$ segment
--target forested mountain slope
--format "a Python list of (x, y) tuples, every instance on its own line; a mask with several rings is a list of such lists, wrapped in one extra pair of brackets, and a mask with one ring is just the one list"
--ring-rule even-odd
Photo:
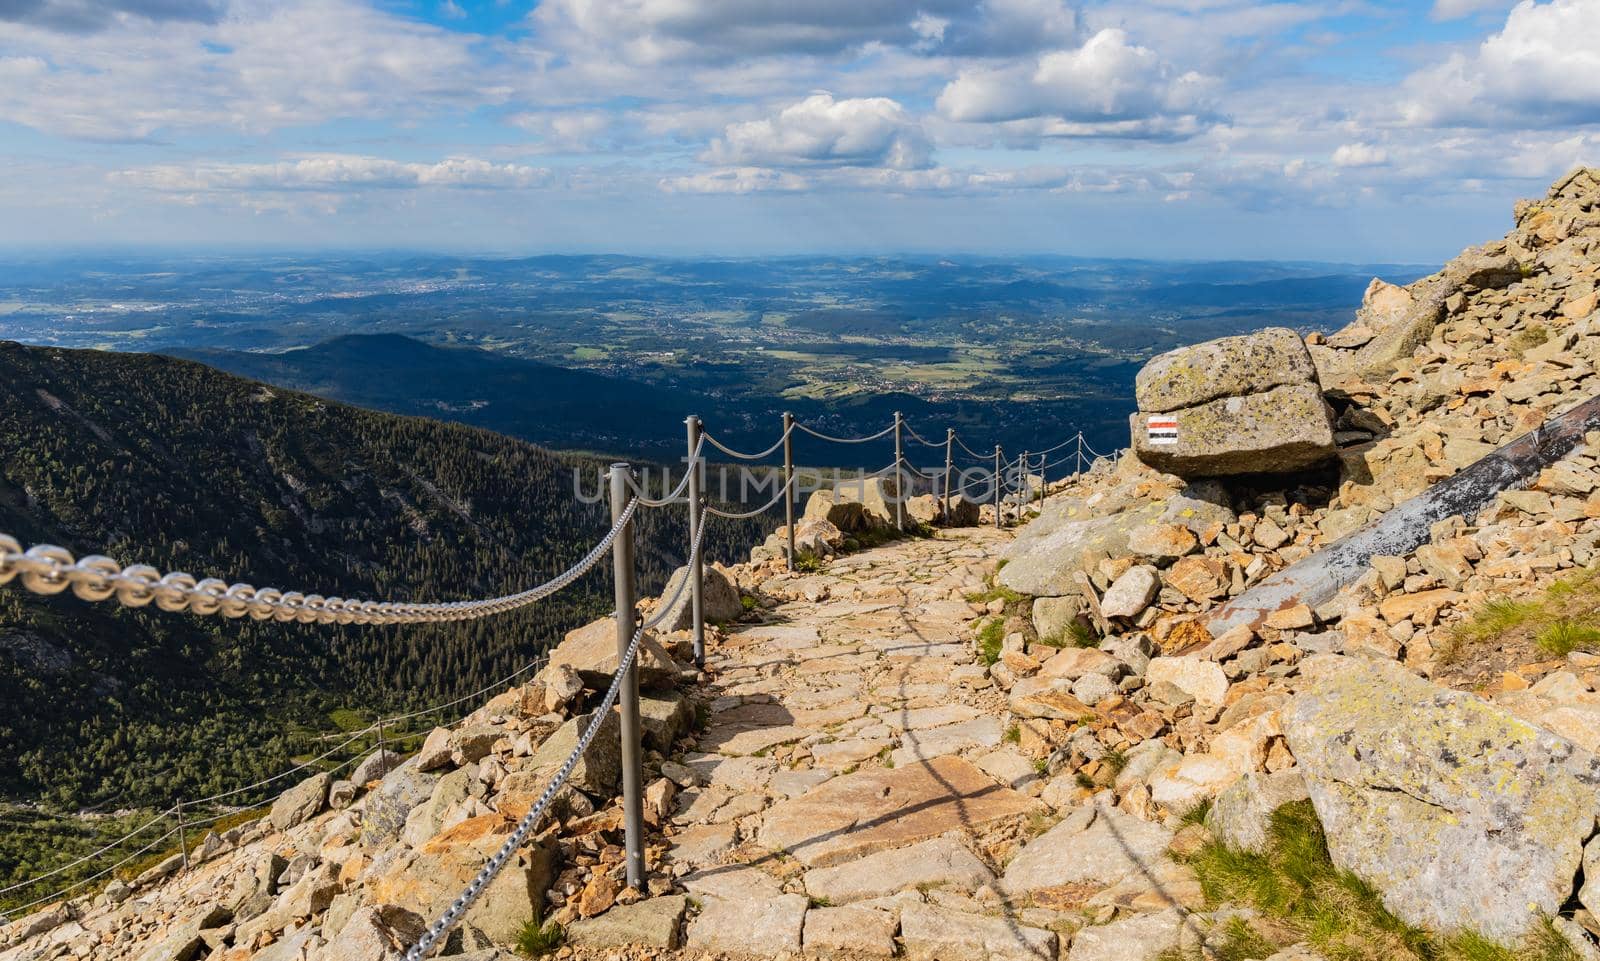
[[(226, 580), (347, 597), (446, 600), (502, 594), (542, 582), (580, 557), (607, 528), (607, 505), (581, 503), (573, 491), (576, 469), (592, 494), (600, 464), (473, 428), (358, 409), (234, 377), (195, 363), (158, 356), (45, 349), (0, 342), (0, 370), (9, 398), (0, 408), (0, 527), (26, 544), (46, 543)], [(611, 587), (600, 572), (532, 608), (480, 622), (392, 627), (324, 626), (225, 620), (85, 603), (69, 594), (48, 598), (13, 589), (0, 591), (0, 796), (63, 804), (165, 804), (181, 794), (228, 787), (283, 768), (338, 707), (399, 707), (461, 694), (510, 673), (559, 634), (609, 607)], [(685, 553), (682, 509), (640, 513), (640, 586), (657, 588)], [(761, 539), (769, 519), (714, 524), (707, 535), (711, 556), (727, 558)]]

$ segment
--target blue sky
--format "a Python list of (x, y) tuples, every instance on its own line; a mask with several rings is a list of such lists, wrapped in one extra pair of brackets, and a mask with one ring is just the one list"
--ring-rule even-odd
[(138, 245), (209, 249), (413, 248), (485, 252), (606, 251), (691, 255), (897, 251), (1431, 261), (1505, 231), (1514, 198), (1538, 194), (1570, 166), (1600, 159), (1600, 0), (1376, 2), (961, 0), (302, 0), (0, 0), (0, 246), (27, 250)]

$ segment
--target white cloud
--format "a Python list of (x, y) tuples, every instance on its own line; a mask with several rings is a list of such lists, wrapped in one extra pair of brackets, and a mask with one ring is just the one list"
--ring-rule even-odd
[[(93, 140), (141, 140), (204, 127), (253, 132), (351, 117), (418, 119), (419, 113), (447, 106), (472, 106), (502, 101), (509, 91), (501, 71), (478, 62), (468, 37), (389, 15), (354, 0), (298, 0), (288, 3), (248, 0), (215, 25), (182, 22), (126, 24), (118, 31), (76, 37), (26, 25), (9, 28), (0, 53), (0, 118), (52, 133)], [(5, 58), (6, 48), (28, 52)]]
[(547, 178), (547, 170), (514, 164), (497, 164), (472, 157), (450, 157), (435, 163), (400, 162), (377, 157), (343, 154), (306, 155), (276, 163), (205, 163), (193, 165), (160, 165), (119, 171), (111, 175), (113, 181), (163, 192), (179, 194), (296, 191), (334, 192), (373, 189), (457, 188), (462, 189), (523, 189), (537, 186)]
[(1507, 4), (1506, 0), (1435, 0), (1430, 15), (1434, 20), (1443, 21), (1458, 19), (1486, 10), (1504, 8)]
[(215, 22), (221, 14), (221, 4), (203, 0), (0, 0), (0, 20), (36, 25), (48, 29), (79, 33), (95, 32), (138, 20)]
[(1381, 147), (1365, 143), (1348, 143), (1340, 146), (1333, 152), (1332, 161), (1336, 167), (1371, 167), (1385, 165), (1389, 160), (1388, 152)]
[(930, 146), (921, 128), (896, 101), (885, 98), (836, 99), (821, 92), (782, 109), (775, 117), (729, 125), (707, 150), (704, 159), (719, 166), (844, 166), (913, 169), (928, 165)]
[(1179, 72), (1161, 60), (1154, 51), (1131, 42), (1121, 29), (1109, 28), (1099, 31), (1079, 48), (1051, 51), (1031, 60), (1000, 67), (965, 70), (942, 91), (937, 102), (942, 115), (956, 122), (999, 123), (1027, 120), (1044, 121), (1035, 132), (1048, 136), (1148, 136), (1156, 126), (1179, 131), (1197, 128), (1196, 118), (1207, 111), (1215, 80), (1193, 72)]
[(658, 186), (666, 192), (712, 194), (720, 193), (739, 194), (774, 191), (789, 192), (804, 190), (809, 185), (805, 179), (789, 172), (755, 167), (742, 167), (661, 178)]
[(925, 38), (930, 18), (962, 12), (971, 0), (648, 0), (545, 0), (531, 14), (542, 35), (567, 50), (599, 47), (620, 56), (629, 63), (646, 64), (701, 60), (707, 61), (793, 53), (832, 55), (873, 43), (912, 45)]
[(1522, 128), (1600, 122), (1600, 4), (1592, 0), (1556, 0), (1542, 4), (1524, 0), (1512, 10), (1503, 29), (1487, 38), (1471, 53), (1456, 53), (1444, 62), (1411, 75), (1405, 83), (1409, 96), (1401, 111), (1408, 122), (1419, 125), (1509, 126)]

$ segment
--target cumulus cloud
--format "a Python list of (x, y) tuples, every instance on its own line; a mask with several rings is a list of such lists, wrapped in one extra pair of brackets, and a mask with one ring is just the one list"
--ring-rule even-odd
[(1075, 8), (1062, 0), (982, 0), (966, 14), (946, 22), (939, 38), (942, 42), (937, 49), (944, 54), (962, 56), (1010, 56), (1074, 44), (1079, 40), (1079, 18)]
[(630, 63), (649, 64), (695, 60), (720, 60), (779, 54), (836, 54), (872, 43), (912, 45), (925, 39), (932, 19), (960, 14), (970, 6), (970, 0), (810, 0), (802, 3), (782, 0), (546, 0), (531, 14), (542, 35), (564, 47), (599, 47), (616, 52)]
[(1412, 124), (1456, 124), (1466, 126), (1511, 126), (1527, 128), (1600, 122), (1600, 36), (1600, 4), (1590, 0), (1556, 0), (1543, 4), (1524, 0), (1511, 11), (1503, 29), (1484, 40), (1475, 51), (1454, 54), (1444, 62), (1409, 76), (1404, 116)]
[(205, 0), (0, 0), (0, 20), (35, 25), (48, 29), (76, 33), (96, 32), (128, 20), (214, 22), (221, 16), (221, 4)]
[(1207, 111), (1214, 80), (1194, 72), (1178, 72), (1150, 49), (1132, 42), (1122, 30), (1109, 27), (1098, 32), (1079, 47), (1052, 51), (1019, 63), (964, 71), (942, 91), (937, 102), (939, 111), (950, 120), (970, 123), (1045, 122), (1032, 129), (1047, 136), (1146, 136), (1159, 131), (1181, 134), (1198, 128), (1197, 117)]
[(0, 119), (67, 136), (105, 141), (138, 140), (204, 127), (253, 132), (349, 117), (374, 120), (395, 116), (416, 120), (422, 112), (446, 106), (474, 107), (504, 99), (510, 93), (501, 69), (479, 63), (469, 37), (389, 15), (355, 0), (296, 0), (286, 3), (240, 0), (228, 17), (215, 24), (181, 23), (130, 25), (115, 32), (70, 36), (32, 26), (17, 26), (8, 38), (8, 46), (28, 53), (9, 57), (0, 49)]
[(401, 162), (377, 157), (345, 154), (320, 154), (302, 156), (276, 163), (210, 163), (191, 165), (160, 165), (115, 172), (112, 181), (169, 193), (312, 191), (321, 192), (377, 189), (453, 188), (458, 189), (522, 189), (537, 186), (549, 175), (545, 169), (513, 164), (498, 164), (472, 157), (450, 157), (435, 163)]
[(725, 194), (746, 194), (760, 192), (791, 192), (807, 189), (808, 183), (806, 179), (790, 172), (756, 167), (743, 167), (708, 171), (698, 173), (661, 178), (657, 184), (663, 191), (674, 193)]
[(912, 169), (927, 166), (931, 147), (919, 124), (894, 100), (879, 97), (835, 100), (831, 95), (820, 92), (787, 107), (773, 117), (728, 125), (721, 137), (713, 141), (704, 156), (708, 162), (722, 166), (741, 167), (843, 166)]
[(1388, 152), (1381, 147), (1365, 143), (1348, 143), (1337, 147), (1332, 156), (1332, 161), (1335, 166), (1348, 168), (1381, 166), (1387, 163), (1389, 159)]

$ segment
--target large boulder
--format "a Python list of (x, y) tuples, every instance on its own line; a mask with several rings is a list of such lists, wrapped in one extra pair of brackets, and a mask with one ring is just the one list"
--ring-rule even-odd
[(1167, 352), (1149, 361), (1136, 376), (1135, 392), (1139, 410), (1148, 414), (1180, 411), (1222, 398), (1264, 393), (1277, 387), (1317, 382), (1315, 368), (1300, 336), (1288, 328), (1270, 328), (1254, 334), (1226, 337)]
[(1264, 393), (1219, 399), (1166, 415), (1166, 422), (1174, 424), (1172, 443), (1152, 439), (1151, 414), (1135, 413), (1130, 422), (1134, 451), (1140, 459), (1154, 468), (1185, 477), (1210, 477), (1258, 473), (1286, 473), (1316, 466), (1336, 455), (1333, 416), (1316, 383), (1280, 386)]
[[(602, 721), (599, 729), (571, 773), (568, 783), (594, 796), (606, 796), (617, 788), (621, 777), (620, 728), (617, 713), (612, 710)], [(543, 742), (530, 760), (530, 768), (537, 769), (559, 767), (577, 746), (582, 735), (594, 716), (589, 713), (569, 719)]]
[(309, 778), (282, 794), (272, 806), (269, 817), (273, 826), (280, 831), (301, 823), (316, 815), (325, 807), (332, 778), (332, 774), (320, 773)]
[[(703, 570), (702, 583), (702, 613), (705, 621), (715, 623), (735, 620), (744, 613), (740, 592), (726, 572), (715, 565), (706, 565)], [(664, 631), (686, 630), (692, 628), (691, 591), (685, 586), (674, 607), (673, 611), (659, 627)], [(679, 584), (688, 576), (689, 568), (685, 565), (674, 572), (661, 594), (661, 598), (670, 598), (679, 588)]]
[(1314, 465), (1335, 454), (1333, 415), (1322, 396), (1317, 369), (1299, 336), (1286, 328), (1272, 328), (1251, 335), (1228, 337), (1176, 350), (1156, 357), (1141, 370), (1136, 381), (1137, 411), (1130, 422), (1133, 447), (1140, 460), (1154, 468), (1188, 478), (1297, 471)]
[[(419, 849), (403, 853), (371, 887), (371, 900), (433, 918), (446, 909), (505, 841), (515, 827), (515, 821), (498, 813), (467, 819), (432, 838)], [(463, 918), (498, 944), (513, 944), (523, 924), (538, 914), (555, 873), (556, 855), (551, 848), (536, 842), (520, 847)]]
[(1163, 499), (1138, 501), (1120, 496), (1086, 500), (1063, 498), (1046, 502), (1045, 512), (1023, 527), (1001, 555), (1007, 562), (996, 578), (1000, 584), (1025, 594), (1054, 597), (1080, 594), (1079, 573), (1095, 576), (1100, 560), (1133, 555), (1132, 542), (1149, 534), (1182, 535), (1179, 525), (1199, 536), (1210, 528), (1237, 521), (1226, 492), (1217, 481), (1202, 480), (1177, 491), (1158, 488), (1158, 493), (1167, 493)]
[[(1007, 562), (996, 577), (999, 583), (1013, 590), (1036, 596), (1061, 596), (1081, 593), (1076, 574), (1093, 571), (1101, 559), (1127, 556), (1129, 537), (1134, 530), (1159, 521), (1162, 511), (1160, 505), (1148, 504), (1141, 507), (1105, 516), (1043, 524), (1042, 533), (1016, 538), (1001, 555)], [(1039, 526), (1037, 521), (1022, 530)]]
[(859, 499), (851, 499), (832, 489), (814, 491), (807, 500), (801, 520), (826, 520), (843, 533), (852, 533), (867, 530), (874, 521), (868, 516), (865, 506)]
[[(867, 521), (867, 526), (885, 526), (893, 524), (896, 516), (896, 502), (900, 497), (897, 479), (891, 476), (840, 480), (832, 491), (834, 503), (859, 503)], [(849, 530), (843, 525), (838, 525), (843, 530)]]
[[(615, 618), (608, 617), (599, 619), (567, 633), (564, 640), (550, 653), (549, 666), (565, 664), (574, 669), (586, 683), (599, 689), (607, 688), (620, 662), (617, 646), (617, 631)], [(636, 658), (641, 685), (652, 686), (673, 683), (681, 668), (656, 639), (653, 632), (647, 631), (641, 641)]]
[(1441, 688), (1386, 660), (1324, 656), (1301, 662), (1305, 685), (1284, 712), (1284, 734), (1305, 776), (1309, 795), (1325, 830), (1333, 863), (1356, 874), (1380, 892), (1387, 907), (1405, 921), (1445, 932), (1476, 930), (1506, 943), (1525, 937), (1544, 915), (1556, 915), (1573, 891), (1585, 841), (1593, 834), (1600, 807), (1600, 760), (1565, 739), (1528, 723), (1475, 696)]
[(379, 787), (366, 799), (362, 822), (362, 843), (370, 848), (379, 847), (399, 837), (413, 808), (430, 798), (440, 778), (438, 774), (423, 773), (419, 768), (417, 759), (413, 757), (388, 773)]

